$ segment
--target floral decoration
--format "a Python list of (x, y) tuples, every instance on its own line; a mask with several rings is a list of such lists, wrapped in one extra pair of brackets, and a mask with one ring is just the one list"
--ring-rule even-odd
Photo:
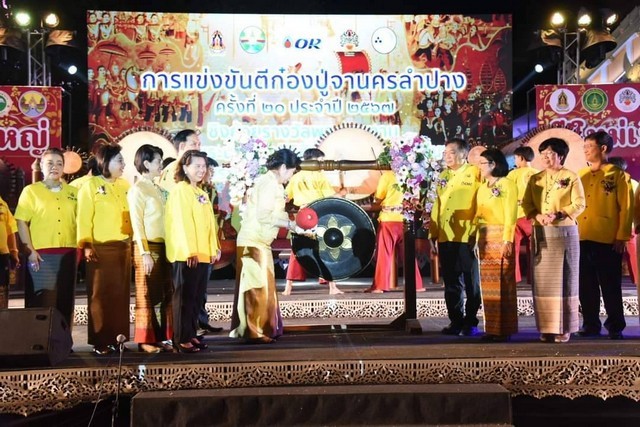
[(197, 196), (197, 199), (199, 203), (204, 204), (208, 203), (207, 197), (204, 195), (202, 194)]
[(567, 188), (569, 185), (571, 181), (571, 179), (570, 177), (566, 177), (566, 178), (558, 180), (556, 183), (556, 187), (561, 189), (563, 188)]
[(615, 190), (616, 186), (614, 181), (610, 180), (602, 180), (601, 182), (603, 186), (603, 188), (606, 194), (609, 194)]
[(101, 185), (97, 190), (97, 194), (106, 195), (106, 189), (104, 185)]
[(492, 197), (496, 197), (496, 198), (500, 197), (501, 193), (501, 191), (499, 187), (496, 186), (491, 188), (491, 193)]
[(230, 200), (231, 204), (235, 206), (240, 206), (249, 188), (253, 186), (256, 178), (260, 175), (266, 172), (266, 163), (271, 151), (265, 142), (260, 139), (248, 136), (244, 131), (238, 131), (233, 141), (235, 153), (230, 162), (230, 169), (228, 177)]
[(436, 196), (437, 185), (446, 185), (446, 181), (443, 183), (437, 179), (444, 146), (432, 146), (430, 138), (412, 133), (407, 133), (386, 142), (385, 147), (378, 159), (379, 165), (389, 165), (395, 173), (399, 188), (403, 193), (403, 215), (405, 220), (414, 221), (415, 211), (420, 210), (430, 213)]

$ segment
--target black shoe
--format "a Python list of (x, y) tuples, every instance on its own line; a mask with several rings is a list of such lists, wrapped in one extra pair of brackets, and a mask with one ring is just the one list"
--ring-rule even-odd
[(224, 329), (221, 327), (216, 327), (209, 324), (204, 323), (200, 323), (200, 328), (208, 332), (214, 333), (218, 333), (222, 331)]
[(577, 337), (578, 336), (583, 337), (597, 337), (601, 335), (600, 331), (592, 330), (583, 328), (576, 332)]
[(443, 328), (441, 332), (442, 334), (449, 335), (459, 335), (462, 330), (462, 328), (458, 326), (452, 325), (454, 324), (449, 324), (449, 325)]
[(473, 336), (478, 335), (478, 328), (475, 326), (466, 326), (462, 328), (462, 335), (467, 336)]
[(609, 339), (614, 340), (623, 340), (624, 338), (622, 332), (610, 332), (609, 335)]

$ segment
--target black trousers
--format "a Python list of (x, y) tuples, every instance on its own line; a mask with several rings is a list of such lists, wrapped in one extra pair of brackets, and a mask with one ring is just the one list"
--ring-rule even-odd
[(182, 343), (187, 343), (197, 336), (199, 306), (200, 298), (203, 293), (207, 283), (209, 267), (209, 263), (199, 263), (195, 268), (188, 268), (186, 262), (174, 262), (172, 266), (174, 289), (172, 301), (173, 309), (173, 343), (176, 345)]
[[(458, 242), (438, 242), (438, 250), (445, 289), (445, 300), (450, 321), (454, 327), (469, 327), (478, 325), (477, 313), (481, 303), (481, 298), (479, 282), (479, 269), (478, 262), (469, 244)], [(463, 291), (466, 292), (466, 304), (464, 300)]]
[(604, 326), (611, 333), (619, 333), (625, 328), (626, 324), (623, 310), (621, 284), (622, 276), (622, 254), (613, 250), (613, 245), (591, 241), (580, 241), (579, 297), (583, 316), (583, 329), (589, 332), (599, 332), (602, 326), (599, 316), (601, 291), (607, 316)]

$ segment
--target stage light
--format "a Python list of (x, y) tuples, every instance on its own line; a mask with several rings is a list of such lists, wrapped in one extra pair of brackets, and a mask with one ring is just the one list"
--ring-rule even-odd
[(578, 18), (577, 23), (578, 27), (583, 28), (587, 27), (591, 25), (592, 19), (590, 14), (588, 10), (584, 8), (581, 7), (578, 14)]
[(72, 75), (76, 74), (77, 70), (78, 70), (76, 66), (74, 65), (70, 65), (67, 70), (70, 75)]
[(534, 70), (538, 73), (542, 73), (544, 70), (544, 68), (542, 64), (537, 64), (534, 66)]
[(603, 9), (603, 15), (605, 19), (605, 22), (606, 26), (610, 27), (616, 23), (617, 23), (618, 19), (618, 14), (610, 10), (605, 9), (604, 11)]
[(20, 11), (15, 13), (15, 22), (21, 27), (26, 27), (30, 24), (31, 20), (31, 16), (27, 13), (23, 11)]
[(55, 28), (59, 25), (60, 21), (58, 15), (54, 13), (49, 13), (44, 17), (43, 22), (44, 26), (48, 28)]
[(566, 23), (566, 22), (565, 18), (563, 14), (559, 12), (554, 12), (551, 18), (551, 25), (555, 28), (560, 28), (565, 27)]

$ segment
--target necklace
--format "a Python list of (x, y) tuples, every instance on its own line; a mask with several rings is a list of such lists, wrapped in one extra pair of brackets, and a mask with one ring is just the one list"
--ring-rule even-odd
[(62, 183), (59, 181), (56, 182), (56, 184), (51, 185), (46, 182), (47, 181), (42, 181), (46, 188), (53, 192), (57, 192), (61, 190), (62, 188)]

